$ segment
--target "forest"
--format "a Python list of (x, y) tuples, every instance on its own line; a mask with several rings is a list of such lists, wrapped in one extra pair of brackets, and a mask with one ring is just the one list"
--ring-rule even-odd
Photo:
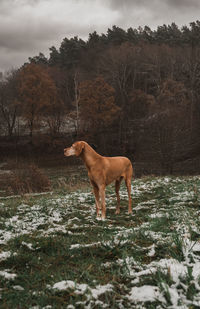
[(0, 81), (0, 157), (28, 157), (32, 155), (47, 155), (53, 158), (63, 160), (63, 148), (77, 140), (84, 140), (94, 146), (99, 153), (111, 156), (120, 155), (129, 156), (136, 168), (136, 175), (157, 174), (199, 174), (200, 168), (200, 20), (180, 28), (175, 24), (158, 26), (156, 30), (152, 30), (147, 26), (136, 29), (130, 28), (125, 30), (114, 25), (106, 34), (90, 33), (86, 41), (78, 37), (62, 39), (59, 49), (53, 46), (49, 48), (48, 58), (42, 53), (29, 59), (23, 66), (5, 73)]

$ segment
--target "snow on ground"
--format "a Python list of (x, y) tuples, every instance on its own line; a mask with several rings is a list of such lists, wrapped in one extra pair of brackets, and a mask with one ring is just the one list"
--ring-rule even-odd
[[(52, 287), (48, 286), (48, 288), (51, 288), (60, 291), (71, 290), (75, 294), (80, 295), (84, 295), (86, 298), (86, 300), (77, 303), (77, 307), (79, 305), (84, 306), (84, 308), (93, 308), (93, 306), (97, 305), (101, 308), (108, 308), (108, 306), (98, 299), (101, 295), (108, 293), (113, 293), (114, 291), (113, 290), (114, 288), (112, 284), (101, 285), (97, 285), (95, 288), (91, 288), (89, 285), (85, 284), (77, 284), (76, 282), (69, 280), (64, 280), (54, 284)], [(86, 304), (90, 304), (89, 306)]]
[(14, 280), (15, 279), (17, 275), (13, 273), (10, 273), (10, 270), (3, 270), (5, 271), (0, 271), (0, 277), (4, 277), (6, 279), (10, 280)]
[(164, 298), (160, 293), (159, 289), (155, 286), (145, 285), (141, 287), (134, 287), (132, 288), (130, 294), (129, 292), (128, 299), (132, 302), (136, 303), (138, 302), (155, 301), (155, 299), (157, 299), (162, 302), (165, 303), (165, 299)]
[[(194, 297), (193, 301), (194, 306), (200, 306), (200, 241), (191, 241), (190, 236), (190, 229), (200, 234), (199, 225), (193, 222), (185, 207), (185, 217), (179, 217), (179, 213), (176, 210), (191, 204), (195, 197), (195, 191), (186, 191), (175, 192), (172, 185), (184, 182), (178, 178), (172, 178), (167, 177), (146, 181), (135, 181), (132, 191), (134, 198), (139, 198), (144, 194), (150, 193), (160, 187), (165, 185), (171, 189), (171, 196), (167, 202), (174, 204), (174, 228), (183, 238), (182, 246), (183, 250), (183, 260), (179, 261), (173, 258), (167, 258), (153, 261), (148, 264), (141, 265), (131, 257), (127, 256), (122, 260), (120, 259), (106, 264), (103, 266), (109, 268), (113, 263), (119, 265), (126, 265), (129, 276), (131, 279), (131, 286), (125, 297), (129, 302), (135, 304), (139, 303), (152, 302), (156, 300), (166, 305), (166, 293), (170, 296), (171, 308), (185, 308), (192, 302), (187, 299), (186, 288), (183, 283), (190, 273), (192, 282), (199, 293)], [(83, 193), (79, 192), (75, 192), (56, 198), (54, 197), (43, 199), (31, 206), (22, 202), (17, 208), (16, 214), (5, 219), (0, 219), (1, 224), (0, 235), (0, 245), (5, 245), (11, 240), (21, 235), (30, 235), (34, 232), (38, 233), (38, 236), (54, 236), (58, 232), (75, 234), (77, 229), (81, 226), (86, 228), (85, 233), (87, 233), (87, 227), (91, 226), (95, 226), (99, 224), (95, 218), (95, 210), (93, 193), (89, 192)], [(84, 247), (103, 246), (116, 247), (119, 243), (124, 244), (128, 243), (133, 245), (129, 238), (133, 232), (143, 228), (145, 237), (151, 237), (154, 242), (150, 247), (139, 248), (145, 250), (148, 257), (153, 258), (156, 254), (156, 245), (160, 242), (169, 240), (170, 236), (168, 236), (161, 231), (157, 232), (149, 230), (149, 222), (144, 222), (133, 228), (114, 225), (109, 217), (106, 221), (107, 228), (116, 228), (116, 233), (112, 240), (102, 243), (98, 241), (83, 244), (77, 243), (70, 246), (69, 250), (78, 250)], [(86, 295), (87, 301), (91, 301), (91, 304), (98, 305), (103, 308), (107, 306), (99, 299), (100, 295), (107, 293), (114, 293), (114, 287), (112, 284), (89, 286), (88, 284), (75, 282), (66, 279), (55, 283), (51, 286), (48, 286), (49, 289), (58, 290), (73, 290), (73, 293)], [(156, 198), (150, 199), (141, 202), (134, 206), (133, 210), (136, 214), (147, 209), (147, 215), (150, 220), (156, 220), (164, 217), (167, 218), (171, 216), (166, 211), (167, 205), (165, 203), (158, 207)], [(170, 287), (164, 282), (159, 286), (142, 284), (144, 276), (155, 274), (159, 270), (170, 275), (173, 282)], [(0, 271), (0, 277), (9, 280), (14, 280), (18, 275), (5, 268), (5, 270)], [(0, 251), (0, 261), (5, 260), (14, 254), (9, 251)], [(107, 205), (112, 204), (115, 197), (113, 193), (106, 199)], [(36, 250), (31, 243), (21, 242), (30, 250)], [(120, 193), (122, 199), (127, 199), (127, 194), (124, 188)], [(6, 204), (0, 202), (0, 208), (7, 208)], [(77, 217), (76, 212), (84, 217), (83, 221)], [(19, 290), (24, 288), (19, 286), (12, 287)]]
[(89, 295), (90, 293), (89, 298), (93, 297), (91, 298), (97, 299), (98, 297), (106, 292), (112, 292), (113, 290), (113, 285), (109, 284), (105, 285), (99, 285), (95, 287), (97, 288), (91, 288), (86, 284), (78, 284), (73, 281), (69, 280), (66, 281), (63, 281), (55, 283), (52, 288), (54, 289), (61, 290), (65, 290), (70, 289), (74, 290), (74, 293), (79, 294), (83, 294), (87, 292)]
[(1, 261), (5, 260), (11, 256), (11, 252), (9, 251), (5, 252), (1, 252), (0, 255), (0, 261)]

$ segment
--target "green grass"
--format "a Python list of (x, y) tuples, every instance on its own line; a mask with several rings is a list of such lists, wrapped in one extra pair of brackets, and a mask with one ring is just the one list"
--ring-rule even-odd
[[(69, 308), (160, 308), (200, 308), (200, 224), (199, 220), (200, 208), (200, 181), (198, 177), (174, 177), (156, 178), (148, 177), (134, 181), (132, 189), (133, 205), (133, 215), (128, 215), (127, 196), (124, 184), (121, 189), (121, 211), (120, 215), (115, 215), (116, 200), (113, 186), (107, 189), (106, 199), (107, 205), (107, 221), (97, 221), (95, 212), (94, 197), (89, 186), (85, 184), (85, 177), (82, 185), (80, 176), (76, 191), (72, 191), (67, 185), (55, 190), (52, 195), (13, 199), (1, 201), (0, 206), (0, 308)], [(147, 288), (148, 293), (141, 296), (139, 292)], [(14, 277), (9, 278), (9, 274)]]

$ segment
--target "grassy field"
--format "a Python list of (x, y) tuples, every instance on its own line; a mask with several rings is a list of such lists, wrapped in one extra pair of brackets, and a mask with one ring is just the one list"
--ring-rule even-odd
[(116, 200), (113, 186), (107, 188), (107, 221), (96, 221), (94, 198), (87, 183), (79, 190), (72, 191), (60, 182), (60, 189), (49, 195), (9, 199), (0, 201), (0, 308), (27, 308), (31, 309), (46, 308), (120, 308), (182, 308), (200, 308), (200, 177), (170, 177), (156, 178), (148, 177), (135, 180), (132, 187), (133, 205), (133, 215), (127, 215), (127, 194), (123, 184), (121, 188), (121, 215), (115, 215)]

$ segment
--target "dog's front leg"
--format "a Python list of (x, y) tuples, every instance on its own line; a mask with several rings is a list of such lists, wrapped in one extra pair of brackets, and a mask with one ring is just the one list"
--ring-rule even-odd
[(102, 220), (105, 220), (106, 216), (106, 212), (105, 197), (105, 186), (101, 185), (99, 189), (99, 191), (101, 202), (101, 212)]
[(96, 208), (97, 219), (99, 219), (101, 215), (100, 210), (101, 205), (100, 204), (99, 188), (98, 187), (92, 180), (91, 182), (93, 189), (93, 191), (95, 196), (95, 200)]

